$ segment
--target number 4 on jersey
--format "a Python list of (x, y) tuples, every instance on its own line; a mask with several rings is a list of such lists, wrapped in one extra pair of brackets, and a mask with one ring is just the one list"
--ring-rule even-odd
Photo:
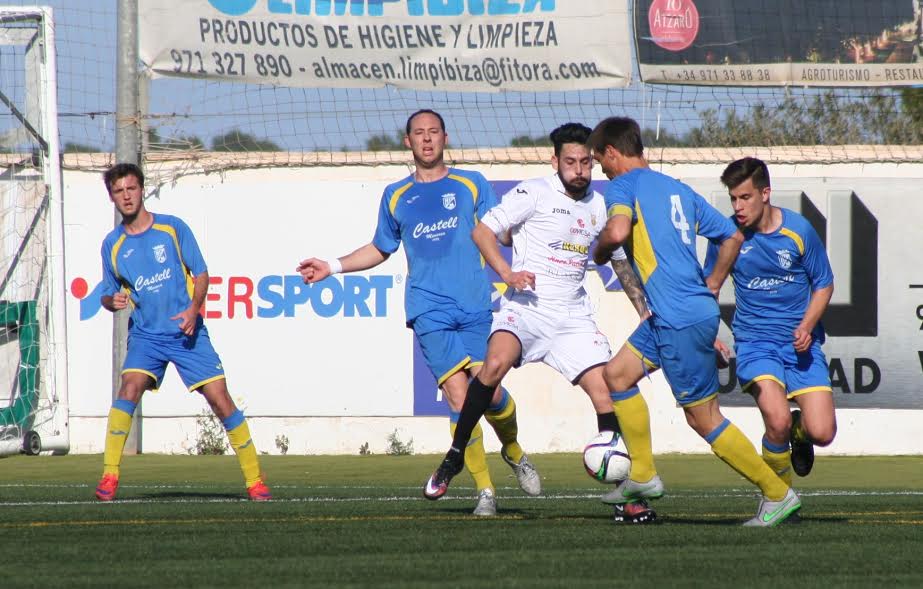
[(674, 227), (680, 232), (683, 243), (688, 244), (692, 243), (691, 239), (688, 233), (690, 228), (682, 208), (682, 203), (679, 195), (675, 194), (671, 196), (671, 217)]

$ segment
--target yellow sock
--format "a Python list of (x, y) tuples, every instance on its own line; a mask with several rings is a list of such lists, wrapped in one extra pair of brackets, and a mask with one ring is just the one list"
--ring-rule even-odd
[(657, 474), (653, 459), (649, 411), (647, 404), (637, 387), (625, 391), (611, 394), (613, 401), (613, 408), (619, 423), (631, 460), (630, 479), (640, 482), (647, 482)]
[(762, 444), (762, 457), (764, 461), (776, 474), (780, 478), (790, 487), (793, 479), (791, 464), (791, 450), (789, 444), (781, 445), (777, 445), (770, 442), (764, 437)]
[(713, 451), (717, 456), (745, 478), (760, 488), (763, 495), (772, 501), (780, 501), (786, 494), (789, 487), (758, 455), (754, 446), (738, 428), (728, 420), (726, 420), (705, 438), (711, 445)]
[[(495, 490), (490, 477), (483, 440), (483, 430), (478, 422), (473, 430), (467, 447), (465, 450), (465, 465), (475, 482), (478, 492), (487, 488)], [(454, 421), (450, 423), (450, 432), (454, 438), (456, 424)]]
[(122, 399), (117, 399), (113, 403), (108, 416), (107, 429), (104, 452), (104, 475), (111, 474), (117, 477), (120, 475), (120, 465), (125, 444), (131, 427), (132, 417), (136, 407), (136, 403)]
[(516, 405), (514, 400), (505, 388), (501, 388), (502, 397), (496, 407), (492, 406), (485, 412), (485, 418), (492, 427), (501, 443), (506, 454), (513, 462), (517, 463), (522, 459), (524, 452), (517, 440), (518, 432), (518, 426), (516, 416)]
[(245, 484), (248, 488), (261, 480), (261, 474), (257, 452), (250, 433), (248, 425), (241, 411), (237, 411), (223, 421), (230, 443), (238, 458), (243, 475), (245, 479)]

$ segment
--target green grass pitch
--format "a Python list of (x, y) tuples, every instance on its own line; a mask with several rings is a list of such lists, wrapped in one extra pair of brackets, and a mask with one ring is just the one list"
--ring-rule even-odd
[(744, 529), (740, 524), (756, 512), (756, 491), (713, 456), (658, 456), (657, 461), (668, 494), (655, 504), (661, 521), (647, 526), (616, 525), (598, 497), (607, 489), (584, 474), (578, 454), (533, 455), (545, 486), (541, 497), (529, 498), (519, 493), (509, 468), (493, 455), (490, 464), (499, 495), (499, 517), (481, 520), (472, 515), (474, 489), (467, 473), (456, 478), (447, 497), (435, 503), (423, 500), (420, 487), (438, 461), (439, 456), (262, 456), (262, 464), (274, 494), (273, 503), (247, 503), (235, 457), (143, 455), (125, 457), (118, 500), (108, 505), (95, 502), (92, 492), (101, 470), (101, 456), (11, 457), (0, 460), (0, 587), (553, 587), (923, 587), (923, 457), (819, 457), (812, 475), (795, 483), (803, 498), (802, 522), (771, 529)]

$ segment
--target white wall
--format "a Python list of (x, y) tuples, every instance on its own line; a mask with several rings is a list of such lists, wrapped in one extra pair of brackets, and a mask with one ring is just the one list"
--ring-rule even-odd
[[(405, 165), (265, 169), (186, 176), (159, 187), (147, 208), (184, 217), (196, 234), (213, 278), (207, 324), (227, 371), (230, 391), (248, 416), (258, 449), (277, 454), (276, 436), (288, 436), (291, 453), (355, 453), (366, 442), (374, 453), (384, 452), (387, 436), (395, 430), (404, 442), (412, 438), (416, 453), (443, 452), (449, 440), (446, 417), (414, 416), (412, 334), (403, 326), (403, 282), (406, 266), (402, 251), (365, 276), (379, 286), (363, 299), (375, 317), (344, 316), (344, 307), (331, 318), (317, 314), (330, 300), (330, 292), (290, 305), (291, 316), (260, 317), (259, 310), (273, 314), (273, 297), (251, 296), (253, 315), (247, 318), (243, 302), (229, 307), (229, 280), (235, 276), (236, 291), (262, 280), (284, 284), (301, 258), (341, 256), (371, 239), (382, 187), (408, 173)], [(923, 281), (915, 255), (921, 244), (915, 228), (923, 214), (923, 164), (777, 165), (772, 166), (774, 190), (787, 194), (802, 190), (832, 226), (838, 204), (830, 192), (853, 191), (878, 222), (878, 337), (832, 337), (826, 348), (828, 356), (842, 359), (848, 387), (855, 357), (872, 358), (881, 371), (880, 386), (864, 395), (837, 390), (839, 434), (832, 446), (818, 453), (859, 454), (923, 454), (923, 375), (917, 351), (923, 349), (917, 305), (923, 304), (923, 290), (908, 288)], [(81, 321), (79, 299), (67, 295), (71, 452), (102, 452), (106, 417), (111, 401), (111, 318), (105, 309)], [(521, 443), (530, 452), (576, 451), (595, 433), (595, 416), (583, 393), (545, 366), (533, 365), (514, 371), (505, 382), (518, 401)], [(65, 233), (67, 285), (82, 277), (92, 289), (101, 276), (98, 246), (112, 224), (112, 208), (98, 174), (65, 171)], [(142, 451), (185, 454), (196, 442), (195, 416), (207, 407), (197, 395), (187, 393), (171, 368), (160, 391), (144, 396)], [(641, 385), (651, 409), (655, 452), (707, 452), (709, 447), (688, 428), (660, 374)], [(588, 288), (598, 307), (601, 327), (617, 348), (637, 322), (624, 294), (605, 291), (596, 275), (589, 275)], [(678, 176), (721, 206), (724, 200), (717, 178), (724, 166), (720, 164), (667, 166), (662, 171)], [(725, 413), (757, 443), (763, 430), (759, 416), (749, 399), (732, 392)], [(551, 172), (547, 165), (496, 165), (476, 167), (491, 181), (522, 179)], [(306, 291), (289, 281), (289, 296), (297, 298)], [(494, 438), (487, 435), (489, 449), (499, 449)]]

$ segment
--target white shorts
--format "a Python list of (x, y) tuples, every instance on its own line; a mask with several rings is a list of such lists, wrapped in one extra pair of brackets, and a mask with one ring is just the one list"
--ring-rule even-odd
[(607, 338), (598, 328), (588, 301), (584, 304), (571, 307), (545, 304), (524, 304), (506, 298), (499, 311), (495, 312), (490, 335), (500, 331), (509, 332), (518, 338), (523, 350), (518, 365), (541, 361), (559, 372), (573, 384), (577, 383), (589, 369), (606, 364), (611, 357), (611, 349)]

